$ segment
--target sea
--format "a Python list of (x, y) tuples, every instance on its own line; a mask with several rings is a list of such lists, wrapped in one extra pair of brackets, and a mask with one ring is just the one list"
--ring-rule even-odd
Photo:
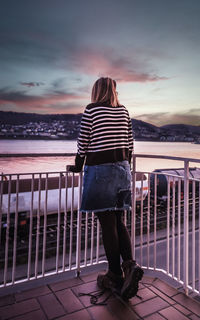
[[(55, 172), (65, 171), (66, 165), (73, 164), (75, 156), (58, 156), (56, 154), (63, 153), (67, 154), (76, 153), (77, 149), (77, 142), (73, 140), (0, 140), (0, 155), (26, 153), (24, 154), (33, 153), (55, 153), (54, 157), (4, 157), (0, 156), (0, 172), (5, 174), (18, 173), (51, 172)], [(200, 159), (200, 144), (197, 144), (185, 142), (163, 142), (141, 141), (134, 141), (134, 153), (145, 155), (158, 155), (188, 158)], [(136, 165), (136, 169), (139, 171), (150, 172), (156, 169), (167, 168), (183, 168), (183, 161), (179, 161), (163, 159), (138, 158)], [(200, 163), (191, 163), (191, 167), (200, 167)]]

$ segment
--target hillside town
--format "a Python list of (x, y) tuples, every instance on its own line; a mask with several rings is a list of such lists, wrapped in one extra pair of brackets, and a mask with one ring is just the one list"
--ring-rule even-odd
[[(5, 123), (6, 122), (0, 123), (0, 139), (43, 139), (41, 140), (50, 139), (75, 139), (77, 138), (80, 126), (80, 121), (81, 117), (75, 119), (61, 120), (43, 121), (39, 121), (29, 122), (21, 124)], [(185, 125), (184, 128), (177, 126), (170, 125), (162, 127), (157, 127), (142, 121), (132, 119), (134, 136), (136, 140), (155, 141), (185, 142), (189, 142), (200, 143), (200, 128), (194, 131), (190, 127)]]
[(55, 120), (50, 123), (46, 122), (30, 122), (26, 124), (21, 125), (5, 124), (0, 124), (0, 137), (6, 139), (6, 138), (15, 139), (76, 139), (79, 129), (79, 121), (57, 121)]

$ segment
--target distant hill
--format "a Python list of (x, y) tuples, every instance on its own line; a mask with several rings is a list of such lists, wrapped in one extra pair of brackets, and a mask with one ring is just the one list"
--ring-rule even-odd
[(159, 127), (156, 126), (149, 123), (145, 122), (141, 120), (132, 119), (132, 124), (134, 129), (135, 128), (142, 127), (147, 129), (148, 130), (152, 132), (157, 132), (159, 131)]
[[(141, 140), (168, 141), (196, 141), (200, 139), (200, 126), (195, 126), (183, 124), (170, 124), (159, 127), (143, 121), (142, 120), (132, 119), (133, 130), (135, 139)], [(27, 124), (31, 122), (33, 123), (44, 122), (50, 125), (52, 121), (65, 121), (67, 122), (76, 121), (80, 124), (82, 114), (46, 114), (28, 113), (8, 112), (0, 111), (0, 125), (4, 124), (14, 126), (19, 125), (23, 125)], [(74, 128), (73, 138), (77, 138), (78, 132), (77, 125), (75, 130)], [(7, 134), (1, 134), (1, 139)], [(73, 122), (71, 125), (73, 130)], [(8, 133), (8, 139), (10, 136)]]
[(159, 128), (161, 129), (170, 130), (177, 133), (182, 133), (184, 132), (185, 134), (189, 132), (191, 132), (195, 134), (200, 134), (200, 126), (195, 126), (183, 124), (168, 124), (170, 125), (165, 125)]
[(80, 120), (82, 115), (80, 114), (48, 114), (42, 115), (44, 114), (30, 113), (6, 112), (2, 111), (1, 111), (0, 112), (0, 124), (11, 124), (16, 125), (25, 124), (29, 122), (36, 122), (43, 121), (48, 123), (54, 120), (60, 121), (75, 120), (79, 121)]
[[(26, 113), (10, 112), (0, 111), (0, 124), (11, 124), (15, 125), (20, 124), (24, 124), (30, 122), (40, 122), (38, 121), (50, 122), (54, 120), (62, 121), (77, 120), (77, 121), (81, 120), (82, 114), (44, 114), (30, 113)], [(151, 131), (157, 131), (158, 129), (159, 128), (155, 126), (146, 122), (140, 120), (132, 119), (133, 126), (136, 127), (145, 127), (145, 128), (150, 130)]]

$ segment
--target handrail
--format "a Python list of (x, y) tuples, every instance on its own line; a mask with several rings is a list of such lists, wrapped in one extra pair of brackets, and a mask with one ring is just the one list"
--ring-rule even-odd
[(147, 158), (162, 159), (175, 160), (180, 161), (184, 161), (195, 162), (200, 163), (200, 159), (189, 158), (181, 157), (168, 156), (162, 155), (157, 155), (141, 154), (133, 154), (133, 158)]
[(1, 153), (0, 156), (0, 158), (5, 158), (9, 157), (7, 158), (14, 157), (57, 157), (62, 156), (60, 157), (70, 156), (74, 156), (77, 154), (75, 153)]
[[(14, 157), (56, 157), (74, 156), (77, 154), (75, 153), (2, 153), (1, 155), (0, 153), (0, 158), (9, 157), (7, 158)], [(183, 161), (188, 160), (186, 161), (200, 163), (200, 159), (189, 158), (172, 156), (160, 155), (143, 154), (139, 154), (135, 153), (137, 154), (133, 154), (133, 157), (142, 158), (165, 159), (172, 160)]]

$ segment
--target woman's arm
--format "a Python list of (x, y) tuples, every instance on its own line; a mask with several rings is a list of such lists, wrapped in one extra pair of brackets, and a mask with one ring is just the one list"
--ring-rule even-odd
[(132, 154), (134, 150), (133, 137), (132, 122), (129, 116), (128, 130), (128, 134), (129, 150), (129, 163), (131, 162)]
[(88, 147), (90, 140), (90, 135), (92, 127), (92, 120), (90, 110), (86, 107), (82, 117), (81, 122), (78, 140), (77, 143), (77, 154), (75, 160), (75, 165), (69, 167), (69, 171), (75, 172), (79, 172), (81, 171), (84, 164), (85, 159), (88, 148)]

